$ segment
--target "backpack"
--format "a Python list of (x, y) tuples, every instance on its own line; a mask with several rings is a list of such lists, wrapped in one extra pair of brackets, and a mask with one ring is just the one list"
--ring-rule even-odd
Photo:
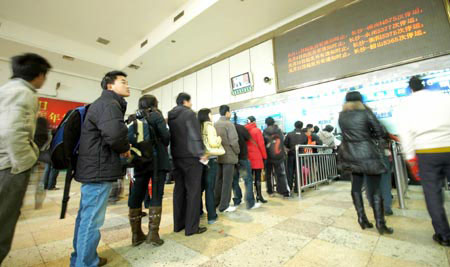
[(70, 186), (72, 180), (75, 175), (76, 164), (78, 156), (78, 151), (80, 143), (80, 139), (81, 131), (89, 106), (88, 104), (87, 106), (79, 107), (75, 109), (68, 111), (57, 128), (53, 137), (50, 147), (50, 151), (51, 163), (53, 167), (58, 170), (66, 169), (66, 176), (63, 196), (60, 219), (64, 219), (67, 208), (67, 204), (69, 200)]
[[(153, 128), (148, 121), (148, 114), (144, 114), (141, 118), (145, 118), (145, 123), (138, 119), (134, 121), (132, 125), (130, 126), (131, 130), (131, 137), (129, 134), (130, 143), (134, 143), (130, 150), (132, 155), (131, 160), (126, 164), (125, 164), (127, 168), (143, 168), (147, 167), (151, 164), (155, 168), (156, 160), (156, 136), (155, 132)], [(149, 134), (149, 138), (145, 140), (145, 132), (144, 127), (148, 128)]]
[(266, 146), (268, 155), (269, 158), (275, 160), (282, 160), (284, 155), (282, 154), (284, 153), (282, 148), (283, 144), (282, 143), (279, 135), (277, 134), (273, 134), (269, 136), (268, 137), (268, 142)]

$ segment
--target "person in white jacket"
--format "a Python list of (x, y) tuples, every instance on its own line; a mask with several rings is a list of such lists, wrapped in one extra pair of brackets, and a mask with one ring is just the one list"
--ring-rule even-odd
[(31, 170), (38, 160), (39, 150), (34, 140), (38, 110), (38, 100), (36, 94), (36, 90), (42, 87), (46, 80), (47, 72), (51, 69), (51, 65), (42, 57), (36, 54), (23, 54), (12, 58), (12, 70), (13, 78), (0, 88), (0, 202), (0, 265), (10, 250), (15, 228), (31, 174)]
[[(444, 201), (442, 189), (446, 176), (450, 178), (450, 95), (425, 89), (422, 81), (417, 77), (412, 77), (408, 83), (413, 93), (399, 106), (396, 112), (398, 130), (404, 154), (410, 165), (418, 164), (422, 184), (428, 211), (432, 219), (432, 222), (435, 232), (433, 239), (440, 244), (444, 246), (450, 246), (450, 229), (444, 205)], [(417, 162), (413, 161), (417, 154)]]

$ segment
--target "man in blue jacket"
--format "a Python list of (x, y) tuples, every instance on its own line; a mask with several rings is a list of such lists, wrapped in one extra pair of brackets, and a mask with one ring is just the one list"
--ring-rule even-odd
[(75, 179), (82, 184), (80, 205), (76, 221), (73, 244), (74, 250), (71, 256), (71, 266), (102, 266), (106, 264), (106, 259), (97, 257), (97, 249), (100, 239), (100, 228), (104, 222), (108, 198), (112, 188), (113, 183), (124, 176), (124, 169), (121, 164), (121, 158), (130, 158), (130, 147), (128, 139), (128, 130), (124, 120), (127, 103), (123, 98), (131, 95), (125, 73), (118, 71), (113, 71), (106, 74), (101, 83), (103, 90), (102, 94), (89, 108), (81, 132), (79, 154)]

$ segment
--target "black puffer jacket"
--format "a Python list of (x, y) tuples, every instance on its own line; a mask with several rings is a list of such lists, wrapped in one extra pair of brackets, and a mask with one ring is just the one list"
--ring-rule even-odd
[(285, 159), (286, 153), (284, 145), (284, 137), (283, 133), (279, 127), (277, 126), (279, 125), (275, 125), (271, 126), (268, 126), (263, 132), (264, 139), (267, 149), (267, 144), (268, 144), (270, 140), (274, 138), (274, 136), (278, 136), (280, 140), (281, 144), (280, 145), (282, 152), (281, 152), (283, 157), (281, 159), (277, 160), (278, 159), (273, 159), (270, 154), (268, 150), (267, 153), (267, 157), (268, 155), (267, 161), (268, 163), (277, 164), (282, 163)]
[(128, 130), (124, 121), (124, 115), (126, 110), (127, 104), (124, 98), (109, 90), (104, 90), (101, 96), (95, 102), (90, 105), (81, 132), (79, 154), (75, 179), (80, 182), (85, 183), (111, 181), (111, 182), (123, 177), (126, 171), (121, 166), (120, 154), (127, 152), (130, 148), (127, 135)]
[(382, 139), (385, 135), (383, 128), (373, 113), (364, 106), (360, 101), (355, 102), (347, 102), (339, 116), (339, 124), (342, 131), (343, 140), (338, 152), (339, 162), (339, 167), (343, 170), (350, 170), (354, 173), (373, 175), (378, 175), (386, 172), (386, 167), (383, 161)]
[(176, 159), (179, 158), (199, 158), (203, 156), (205, 151), (202, 139), (199, 120), (198, 122), (195, 112), (185, 106), (179, 105), (172, 109), (168, 114), (168, 122), (170, 130), (170, 134), (171, 140), (170, 145), (172, 158)]

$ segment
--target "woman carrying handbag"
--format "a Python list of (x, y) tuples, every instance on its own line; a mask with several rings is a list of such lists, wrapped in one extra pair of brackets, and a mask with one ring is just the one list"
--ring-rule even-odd
[(217, 171), (217, 160), (218, 156), (225, 155), (225, 150), (221, 143), (222, 141), (220, 136), (218, 136), (215, 128), (212, 121), (211, 109), (201, 109), (198, 113), (198, 117), (201, 127), (202, 136), (203, 142), (205, 146), (205, 153), (208, 158), (208, 162), (204, 164), (202, 178), (202, 191), (205, 191), (205, 201), (207, 212), (208, 220), (208, 224), (214, 224), (217, 220), (218, 216), (216, 212), (216, 209), (214, 197), (214, 193), (215, 183)]

